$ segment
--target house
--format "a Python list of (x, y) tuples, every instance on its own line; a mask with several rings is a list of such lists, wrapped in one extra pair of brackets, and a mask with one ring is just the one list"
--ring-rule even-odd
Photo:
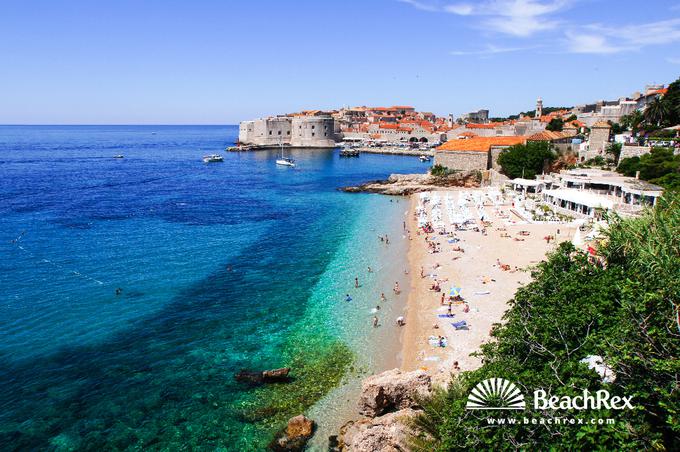
[(477, 170), (483, 171), (491, 168), (498, 169), (497, 158), (501, 151), (511, 146), (519, 144), (526, 144), (526, 136), (499, 136), (497, 137), (471, 137), (467, 139), (456, 139), (448, 141), (440, 146), (436, 148), (434, 164), (439, 164), (448, 168), (467, 172)]

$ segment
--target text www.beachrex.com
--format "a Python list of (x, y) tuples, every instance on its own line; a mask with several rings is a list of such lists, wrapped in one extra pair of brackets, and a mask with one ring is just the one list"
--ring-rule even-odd
[(615, 419), (611, 418), (593, 418), (589, 419), (577, 418), (525, 418), (485, 418), (488, 425), (560, 425), (611, 425), (615, 424)]

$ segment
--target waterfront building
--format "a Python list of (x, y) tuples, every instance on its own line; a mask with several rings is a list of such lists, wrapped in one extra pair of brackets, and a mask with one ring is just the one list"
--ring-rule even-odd
[(436, 148), (434, 164), (438, 164), (451, 169), (463, 171), (483, 170), (492, 169), (499, 170), (500, 168), (497, 162), (498, 156), (503, 150), (511, 146), (519, 144), (525, 144), (527, 137), (523, 136), (500, 136), (496, 137), (473, 137), (466, 139), (457, 139), (451, 140)]
[(316, 111), (290, 116), (279, 116), (241, 122), (239, 128), (239, 144), (267, 147), (272, 147), (283, 145), (294, 147), (309, 147), (322, 148), (335, 146), (334, 119), (328, 115), (320, 114)]

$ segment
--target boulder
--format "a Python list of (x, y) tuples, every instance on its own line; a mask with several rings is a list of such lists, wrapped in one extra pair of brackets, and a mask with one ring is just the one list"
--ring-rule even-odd
[(418, 399), (428, 396), (431, 392), (431, 377), (421, 370), (409, 372), (403, 372), (398, 369), (393, 369), (365, 379), (362, 384), (362, 391), (359, 402), (359, 410), (362, 415), (372, 418), (391, 412), (405, 409), (418, 407)]
[(287, 426), (286, 433), (289, 438), (295, 438), (302, 437), (309, 438), (313, 435), (315, 424), (314, 422), (303, 415), (299, 415), (290, 419)]
[(304, 450), (309, 439), (314, 435), (315, 423), (303, 415), (299, 415), (290, 419), (285, 430), (280, 432), (269, 445), (270, 450), (277, 452), (300, 452)]
[(256, 385), (266, 383), (286, 382), (289, 381), (288, 376), (291, 368), (281, 368), (279, 369), (267, 370), (258, 372), (243, 370), (235, 374), (234, 378), (238, 381)]
[(397, 452), (409, 450), (408, 441), (410, 430), (407, 424), (409, 419), (420, 413), (410, 408), (402, 410), (371, 419), (363, 419), (359, 421), (350, 421), (341, 428), (338, 440), (339, 444), (338, 450), (348, 452)]

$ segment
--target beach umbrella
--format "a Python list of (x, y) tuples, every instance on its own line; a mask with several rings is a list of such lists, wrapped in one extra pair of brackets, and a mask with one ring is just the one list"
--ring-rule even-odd
[(450, 291), (450, 296), (454, 297), (458, 297), (461, 296), (462, 290), (462, 288), (458, 287), (452, 287)]

